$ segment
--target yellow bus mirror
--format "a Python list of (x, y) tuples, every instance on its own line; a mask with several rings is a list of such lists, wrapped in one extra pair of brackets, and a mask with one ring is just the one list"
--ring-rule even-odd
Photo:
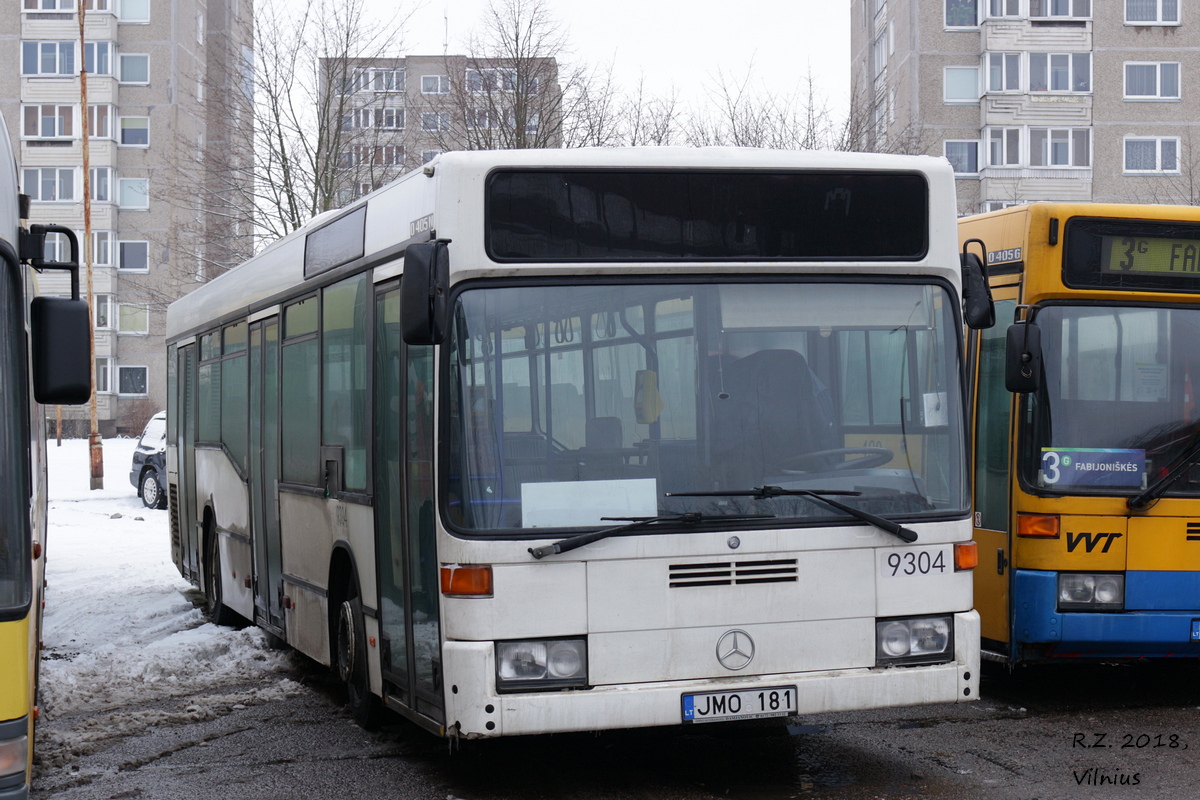
[(635, 379), (634, 407), (637, 424), (651, 424), (656, 423), (663, 408), (663, 403), (658, 390), (657, 379), (657, 373), (651, 370), (638, 370)]

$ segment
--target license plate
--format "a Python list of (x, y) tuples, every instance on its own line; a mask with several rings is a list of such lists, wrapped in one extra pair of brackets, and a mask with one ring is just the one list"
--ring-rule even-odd
[(740, 691), (712, 692), (682, 695), (682, 718), (684, 723), (699, 723), (779, 717), (795, 715), (797, 711), (797, 692), (795, 686), (786, 686)]
[(1200, 641), (1200, 619), (1193, 619), (1191, 625), (1191, 631), (1190, 640), (1194, 642)]

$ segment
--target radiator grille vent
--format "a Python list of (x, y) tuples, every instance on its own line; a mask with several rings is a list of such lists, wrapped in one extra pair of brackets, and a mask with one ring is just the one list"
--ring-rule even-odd
[(670, 565), (669, 570), (669, 588), (678, 588), (700, 586), (724, 586), (770, 583), (789, 583), (798, 581), (797, 559), (781, 559), (732, 562), (716, 562)]

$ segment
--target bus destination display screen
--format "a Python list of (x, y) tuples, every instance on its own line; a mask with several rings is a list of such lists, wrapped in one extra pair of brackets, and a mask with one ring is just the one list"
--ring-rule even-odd
[(1067, 220), (1062, 280), (1066, 286), (1077, 288), (1104, 288), (1118, 290), (1200, 293), (1200, 223), (1155, 220), (1077, 217)]
[(1101, 236), (1102, 246), (1101, 271), (1110, 273), (1193, 274), (1200, 273), (1200, 240), (1131, 235), (1127, 236)]

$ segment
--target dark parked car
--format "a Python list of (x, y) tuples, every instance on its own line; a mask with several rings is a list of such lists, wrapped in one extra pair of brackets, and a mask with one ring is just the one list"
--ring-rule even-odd
[(165, 454), (166, 442), (166, 415), (165, 411), (153, 416), (144, 429), (133, 455), (130, 476), (131, 483), (138, 489), (138, 494), (146, 507), (162, 509), (167, 507)]

